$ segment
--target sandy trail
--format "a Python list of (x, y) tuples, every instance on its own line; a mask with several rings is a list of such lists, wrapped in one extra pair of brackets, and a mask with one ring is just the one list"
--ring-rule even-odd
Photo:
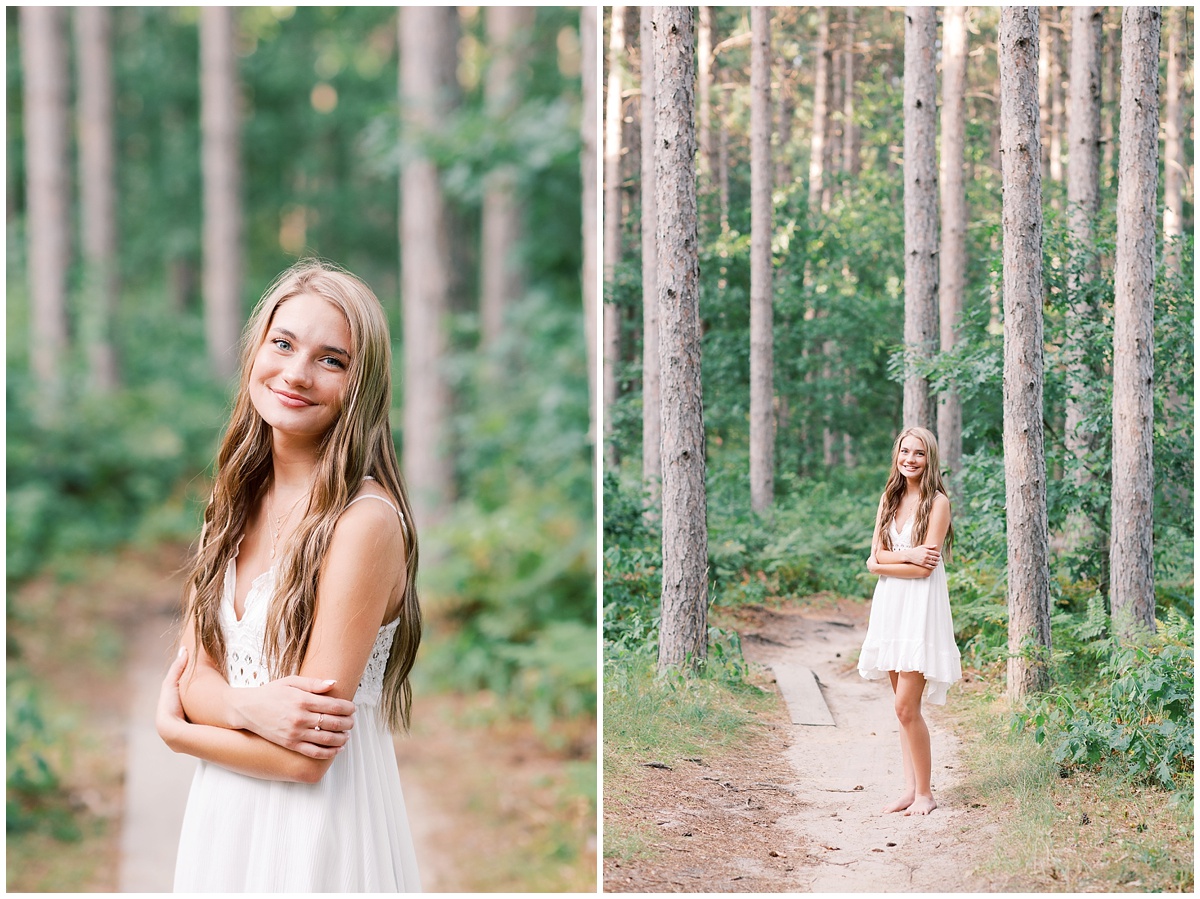
[[(866, 607), (848, 602), (833, 608), (749, 609), (739, 620), (744, 652), (749, 661), (765, 665), (782, 662), (806, 666), (815, 672), (836, 727), (792, 725), (790, 745), (785, 754), (794, 772), (798, 802), (776, 825), (792, 832), (807, 857), (792, 873), (798, 889), (820, 892), (869, 891), (986, 891), (987, 883), (969, 874), (981, 843), (978, 831), (984, 821), (980, 811), (955, 804), (953, 794), (961, 754), (960, 741), (945, 723), (940, 707), (925, 705), (924, 712), (931, 734), (933, 768), (932, 787), (940, 807), (927, 817), (882, 814), (880, 810), (900, 793), (903, 785), (897, 724), (888, 681), (865, 681), (852, 666), (865, 634)], [(957, 688), (952, 688), (948, 701), (953, 704)]]

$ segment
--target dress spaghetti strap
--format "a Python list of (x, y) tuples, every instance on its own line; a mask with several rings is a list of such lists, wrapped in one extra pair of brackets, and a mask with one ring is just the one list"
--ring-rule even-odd
[[(404, 529), (407, 533), (407, 525), (403, 514), (398, 507), (395, 506), (391, 500), (383, 496), (369, 493), (365, 493), (358, 496), (347, 503), (346, 508), (361, 500), (368, 499), (374, 499), (385, 503), (397, 514)], [(376, 480), (368, 476), (366, 479), (371, 480)]]

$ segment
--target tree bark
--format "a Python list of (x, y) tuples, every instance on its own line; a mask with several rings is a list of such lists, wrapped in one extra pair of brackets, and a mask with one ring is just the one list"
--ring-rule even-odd
[(588, 110), (598, 110), (599, 91), (596, 80), (598, 31), (596, 7), (583, 5), (580, 10), (580, 38), (582, 58), (581, 89), (582, 109), (581, 126), (582, 234), (582, 288), (589, 394), (589, 442), (595, 447), (597, 439), (598, 382), (597, 371), (597, 296), (596, 285), (598, 250), (596, 213), (598, 209), (597, 199), (598, 159), (596, 116)]
[(111, 59), (111, 11), (104, 7), (78, 7), (74, 10), (78, 71), (78, 116), (81, 224), (85, 268), (82, 329), (87, 346), (91, 389), (110, 392), (120, 384), (114, 341), (115, 318), (119, 293), (115, 193), (113, 110), (113, 83)]
[(21, 7), (19, 20), (24, 89), (25, 160), (28, 203), (28, 263), (31, 311), (30, 362), (39, 397), (39, 414), (51, 420), (62, 399), (64, 375), (61, 365), (67, 354), (66, 284), (70, 253), (69, 173), (68, 168), (67, 55), (64, 32), (65, 12), (53, 7)]
[(771, 48), (770, 7), (751, 7), (752, 36), (751, 83), (751, 190), (750, 319), (750, 479), (752, 511), (761, 514), (767, 512), (774, 502), (774, 445), (775, 435), (773, 375), (773, 281), (771, 240), (773, 230), (771, 140), (772, 122), (770, 97), (771, 77)]
[(820, 209), (825, 176), (826, 142), (828, 111), (828, 92), (831, 51), (829, 40), (829, 7), (818, 7), (818, 35), (814, 54), (816, 62), (810, 161), (809, 168), (808, 203), (810, 220), (815, 220), (816, 214)]
[[(937, 309), (938, 285), (938, 196), (936, 134), (937, 85), (935, 68), (936, 8), (909, 6), (905, 14), (904, 89), (904, 194), (905, 234), (905, 311), (904, 334), (906, 355), (925, 360), (936, 348), (938, 322)], [(916, 372), (910, 362), (904, 385), (903, 418), (905, 427), (918, 426), (932, 430), (936, 428), (937, 413), (928, 380)]]
[(234, 10), (229, 7), (201, 7), (200, 29), (202, 84), (201, 101), (204, 207), (202, 279), (208, 349), (214, 375), (226, 380), (236, 373), (238, 344), (243, 321), (241, 302), (242, 272), (242, 233), (240, 147), (240, 120), (236, 57), (234, 51)]
[[(965, 286), (967, 205), (964, 176), (966, 71), (968, 48), (967, 8), (958, 6), (944, 8), (943, 35), (942, 128), (940, 168), (941, 234), (939, 289), (940, 346), (944, 352), (957, 345)], [(962, 413), (960, 399), (954, 390), (939, 395), (937, 415), (939, 451), (945, 466), (954, 476), (961, 470), (962, 441)]]
[(1114, 306), (1112, 505), (1110, 566), (1112, 615), (1116, 634), (1127, 638), (1142, 630), (1155, 630), (1155, 608), (1153, 562), (1153, 339), (1157, 165), (1159, 114), (1158, 76), (1161, 18), (1160, 7), (1125, 7), (1122, 20), (1121, 103)]
[(618, 463), (616, 444), (611, 440), (613, 407), (617, 397), (617, 381), (616, 368), (620, 359), (621, 339), (621, 312), (611, 297), (617, 267), (620, 263), (622, 251), (621, 242), (621, 167), (623, 106), (625, 37), (626, 6), (613, 6), (611, 11), (605, 127), (604, 169), (605, 187), (604, 228), (604, 280), (606, 285), (604, 311), (604, 371), (603, 390), (606, 464), (614, 468)]
[(1004, 444), (1008, 554), (1008, 696), (1013, 702), (1048, 685), (1047, 659), (1051, 645), (1046, 490), (1043, 424), (1042, 232), (1039, 109), (1036, 75), (1038, 55), (1038, 7), (1002, 7), (999, 31), (1000, 50), (1003, 214), (1004, 372), (1003, 380)]
[(1187, 51), (1187, 7), (1175, 6), (1168, 9), (1168, 41), (1164, 159), (1165, 176), (1163, 226), (1164, 250), (1164, 263), (1168, 270), (1179, 274), (1183, 265), (1179, 242), (1183, 234), (1183, 192), (1185, 165), (1182, 137), (1183, 127), (1182, 79), (1188, 70)]
[[(1072, 7), (1069, 92), (1067, 192), (1069, 229), (1073, 256), (1068, 280), (1067, 335), (1064, 348), (1067, 382), (1064, 439), (1067, 450), (1077, 459), (1071, 470), (1076, 489), (1084, 489), (1091, 479), (1084, 461), (1092, 448), (1092, 437), (1081, 428), (1087, 411), (1083, 399), (1094, 376), (1084, 361), (1081, 327), (1096, 315), (1096, 310), (1083, 294), (1093, 274), (1093, 221), (1099, 207), (1100, 119), (1101, 94), (1100, 47), (1103, 23), (1102, 10), (1096, 6)], [(1089, 545), (1095, 539), (1088, 518), (1077, 510), (1068, 517), (1065, 538), (1067, 548), (1073, 550)]]
[[(507, 311), (524, 293), (524, 271), (518, 255), (524, 232), (522, 208), (517, 192), (517, 167), (504, 163), (486, 175), (481, 217), (480, 306), (483, 343), (491, 344), (502, 334)], [(524, 50), (534, 19), (534, 9), (529, 7), (490, 6), (486, 8), (487, 42), (492, 59), (484, 85), (485, 102), (489, 117), (494, 121), (501, 122), (516, 109), (519, 98), (518, 75), (524, 63)]]
[(643, 8), (640, 18), (641, 80), (641, 158), (643, 341), (642, 377), (643, 383), (642, 458), (643, 482), (651, 517), (656, 520), (662, 475), (661, 438), (661, 389), (659, 347), (659, 316), (656, 237), (657, 219), (654, 148), (655, 144), (655, 83), (652, 21), (649, 9)]
[[(449, 445), (452, 395), (444, 369), (448, 343), (445, 321), (450, 309), (450, 247), (446, 204), (436, 163), (426, 155), (414, 153), (403, 166), (401, 177), (401, 244), (404, 381), (403, 465), (417, 522), (427, 524), (441, 520), (453, 495), (453, 470)], [(400, 95), (406, 131), (417, 138), (438, 133), (451, 113), (456, 92), (455, 70), (458, 27), (455, 7), (402, 7), (399, 15)]]
[(706, 188), (711, 190), (719, 170), (718, 149), (713, 135), (712, 118), (712, 96), (714, 81), (713, 67), (715, 62), (713, 53), (715, 30), (713, 6), (700, 6), (699, 11), (698, 46), (697, 50), (699, 105), (699, 131), (700, 153), (698, 163)]
[(659, 670), (699, 665), (707, 654), (707, 543), (704, 428), (702, 402), (695, 170), (693, 27), (691, 7), (653, 7), (656, 86), (655, 157), (657, 196), (657, 242), (659, 249), (660, 348), (662, 369), (663, 453), (662, 524), (662, 599), (658, 664)]

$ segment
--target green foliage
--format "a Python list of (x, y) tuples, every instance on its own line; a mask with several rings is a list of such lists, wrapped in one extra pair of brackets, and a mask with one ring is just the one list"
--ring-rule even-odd
[(1092, 655), (1100, 660), (1093, 677), (1080, 676), (1040, 697), (1015, 719), (1014, 727), (1030, 731), (1038, 743), (1047, 742), (1053, 750), (1055, 761), (1068, 771), (1076, 767), (1105, 768), (1134, 780), (1189, 794), (1194, 788), (1195, 677), (1193, 621), (1173, 611), (1155, 636), (1123, 645), (1103, 636), (1106, 621), (1098, 601), (1076, 629), (1076, 635), (1093, 637)]
[(6, 831), (10, 834), (44, 830), (60, 841), (76, 841), (82, 836), (71, 812), (62, 782), (61, 763), (63, 735), (47, 721), (45, 699), (22, 669), (11, 666), (6, 676)]

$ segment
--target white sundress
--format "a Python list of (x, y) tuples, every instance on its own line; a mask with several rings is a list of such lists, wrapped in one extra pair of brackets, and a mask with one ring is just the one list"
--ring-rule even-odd
[[(860, 675), (871, 680), (886, 678), (889, 671), (919, 671), (927, 678), (923, 698), (933, 704), (943, 705), (950, 685), (961, 679), (960, 655), (955, 639), (944, 564), (940, 561), (927, 578), (904, 578), (880, 575), (873, 597), (867, 633), (860, 653), (858, 667)], [(911, 535), (914, 515), (901, 531), (897, 531), (894, 522), (889, 525), (893, 550), (912, 548)]]
[[(380, 708), (384, 673), (398, 621), (380, 628), (355, 698), (355, 725), (345, 749), (335, 757), (320, 783), (310, 784), (265, 780), (230, 771), (216, 764), (200, 761), (190, 790), (179, 844), (174, 885), (176, 892), (415, 892), (421, 889), (393, 745)], [(231, 560), (226, 572), (220, 616), (226, 647), (228, 681), (234, 687), (253, 688), (271, 679), (263, 658), (267, 611), (274, 591), (275, 573), (273, 567), (254, 580), (247, 594), (242, 620), (237, 620), (234, 608), (236, 561)], [(381, 497), (365, 493), (351, 502), (371, 498), (393, 504)]]

